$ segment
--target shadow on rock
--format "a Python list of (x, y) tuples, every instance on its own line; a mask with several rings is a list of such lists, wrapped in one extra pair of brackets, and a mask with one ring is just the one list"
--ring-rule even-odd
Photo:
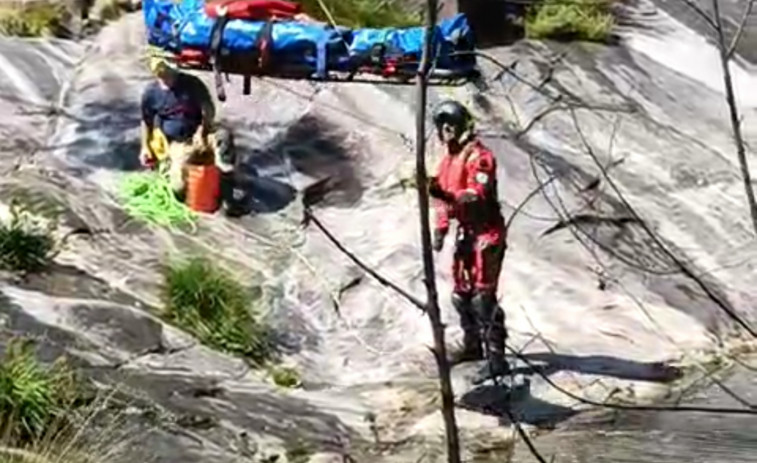
[(115, 100), (85, 104), (81, 110), (81, 116), (68, 113), (61, 114), (64, 118), (69, 119), (74, 125), (75, 129), (71, 138), (43, 149), (47, 151), (63, 150), (69, 160), (93, 168), (101, 168), (124, 171), (134, 171), (142, 169), (139, 159), (140, 144), (139, 137), (133, 134), (139, 127), (141, 118), (139, 104), (133, 101)]
[(133, 131), (139, 128), (141, 118), (139, 105), (137, 101), (111, 100), (104, 102), (94, 102), (85, 105), (82, 111), (83, 115), (76, 126), (75, 136), (77, 138), (65, 147), (71, 157), (91, 167), (125, 171), (133, 171), (141, 169), (139, 158), (140, 143), (139, 138), (134, 136)]
[(460, 406), (467, 409), (489, 415), (500, 417), (502, 424), (509, 424), (508, 409), (516, 421), (533, 425), (552, 425), (568, 419), (579, 412), (567, 407), (547, 402), (532, 396), (530, 392), (530, 387), (527, 383), (511, 389), (504, 385), (487, 385), (478, 387), (462, 395), (459, 401)]
[(275, 179), (259, 176), (252, 166), (244, 166), (244, 171), (239, 171), (224, 177), (221, 188), (227, 206), (227, 216), (236, 217), (253, 213), (267, 213), (279, 211), (287, 206), (296, 198), (297, 192), (291, 185)]
[(75, 368), (87, 369), (90, 365), (91, 358), (97, 358), (107, 364), (111, 361), (117, 361), (106, 354), (99, 356), (96, 346), (63, 329), (45, 323), (31, 314), (5, 294), (0, 292), (0, 354), (4, 354), (5, 346), (13, 337), (21, 337), (34, 340), (36, 345), (36, 353), (39, 360), (47, 363), (51, 363), (60, 357), (70, 353), (68, 346), (77, 346), (76, 352), (83, 355), (67, 356), (71, 366)]
[(207, 423), (209, 419), (211, 424), (200, 429), (193, 425), (184, 426), (224, 447), (228, 447), (228, 439), (236, 437), (231, 430), (251, 435), (262, 435), (273, 436), (293, 445), (301, 438), (315, 445), (322, 451), (343, 451), (342, 442), (356, 443), (361, 438), (338, 417), (317, 408), (307, 401), (293, 396), (278, 395), (257, 384), (238, 382), (218, 382), (217, 378), (194, 376), (183, 374), (170, 374), (166, 371), (140, 371), (119, 372), (119, 381), (123, 381), (145, 394), (150, 400), (160, 404), (181, 418), (184, 423), (196, 422)]
[[(307, 115), (287, 126), (264, 126), (243, 121), (225, 123), (235, 135), (234, 149), (238, 160), (236, 171), (224, 178), (222, 193), (229, 207), (229, 215), (238, 216), (254, 213), (276, 212), (288, 206), (297, 196), (297, 192), (304, 190), (313, 184), (328, 184), (328, 191), (320, 191), (319, 201), (337, 206), (350, 206), (361, 198), (363, 190), (350, 153), (358, 148), (349, 146), (346, 131), (316, 116)], [(94, 102), (84, 105), (81, 116), (76, 118), (76, 128), (71, 141), (47, 149), (64, 149), (70, 159), (88, 167), (124, 171), (136, 171), (141, 169), (138, 157), (140, 143), (137, 134), (140, 122), (140, 109), (137, 101), (111, 100), (104, 102)], [(276, 132), (273, 137), (269, 136), (270, 129)]]
[[(645, 363), (606, 356), (576, 356), (552, 353), (523, 354), (528, 361), (510, 359), (515, 377), (524, 375), (526, 379), (525, 383), (512, 388), (506, 384), (474, 386), (460, 397), (461, 406), (483, 413), (506, 418), (508, 406), (515, 417), (520, 421), (535, 425), (555, 424), (563, 421), (578, 413), (573, 409), (546, 402), (531, 395), (531, 384), (538, 385), (539, 389), (554, 388), (545, 378), (560, 371), (570, 371), (586, 375), (594, 375), (609, 376), (626, 380), (658, 382), (669, 382), (680, 378), (681, 373), (680, 369), (658, 362)], [(461, 366), (459, 370), (464, 376), (467, 370), (473, 371), (483, 366), (486, 362), (479, 362), (466, 366)]]
[(346, 140), (346, 134), (339, 128), (317, 117), (308, 115), (303, 117), (283, 130), (262, 146), (258, 145), (259, 135), (266, 130), (258, 126), (250, 129), (259, 133), (245, 133), (244, 124), (233, 124), (236, 140), (235, 147), (239, 161), (236, 171), (226, 179), (223, 194), (230, 205), (230, 215), (237, 216), (255, 212), (275, 212), (289, 205), (297, 196), (297, 192), (301, 191), (308, 197), (307, 201), (311, 204), (315, 202), (336, 206), (349, 206), (361, 199), (363, 190), (350, 153), (351, 149)]
[[(609, 376), (626, 380), (658, 382), (669, 382), (679, 379), (682, 373), (680, 369), (661, 362), (638, 362), (614, 357), (597, 355), (583, 356), (577, 356), (553, 353), (539, 353), (535, 354), (523, 354), (529, 361), (534, 363), (534, 367), (538, 368), (542, 375), (549, 375), (561, 371), (570, 371), (588, 375), (596, 375)], [(533, 372), (533, 367), (516, 368), (516, 373), (528, 374)]]

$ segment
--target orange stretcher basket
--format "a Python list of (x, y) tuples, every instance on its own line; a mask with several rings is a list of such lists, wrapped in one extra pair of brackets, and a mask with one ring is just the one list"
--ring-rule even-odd
[(218, 210), (220, 203), (220, 188), (221, 176), (220, 171), (216, 165), (187, 165), (187, 182), (186, 203), (189, 208), (197, 212), (212, 213)]

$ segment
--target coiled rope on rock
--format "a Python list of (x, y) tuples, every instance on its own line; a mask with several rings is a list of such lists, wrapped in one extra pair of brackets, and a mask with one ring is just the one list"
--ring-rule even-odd
[(189, 226), (193, 233), (196, 229), (197, 214), (176, 198), (168, 178), (166, 166), (161, 165), (157, 171), (132, 173), (125, 175), (121, 181), (119, 187), (118, 195), (123, 203), (123, 207), (129, 215), (139, 220), (155, 225), (173, 229), (183, 226)]

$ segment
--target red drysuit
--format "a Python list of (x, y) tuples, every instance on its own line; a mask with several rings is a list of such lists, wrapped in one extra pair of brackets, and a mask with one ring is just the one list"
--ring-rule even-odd
[(457, 219), (458, 225), (455, 254), (452, 269), (456, 293), (469, 294), (474, 291), (495, 294), (506, 247), (506, 230), (497, 195), (496, 162), (494, 154), (478, 140), (470, 141), (458, 154), (446, 153), (439, 164), (437, 176), (439, 187), (450, 196), (451, 201), (436, 200), (436, 229), (444, 235), (449, 229), (450, 219)]

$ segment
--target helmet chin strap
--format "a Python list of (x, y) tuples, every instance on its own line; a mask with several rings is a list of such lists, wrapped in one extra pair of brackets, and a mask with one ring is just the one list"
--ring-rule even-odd
[(467, 143), (473, 138), (474, 132), (470, 129), (469, 129), (465, 131), (458, 137), (457, 143), (458, 143), (462, 146), (463, 146)]

